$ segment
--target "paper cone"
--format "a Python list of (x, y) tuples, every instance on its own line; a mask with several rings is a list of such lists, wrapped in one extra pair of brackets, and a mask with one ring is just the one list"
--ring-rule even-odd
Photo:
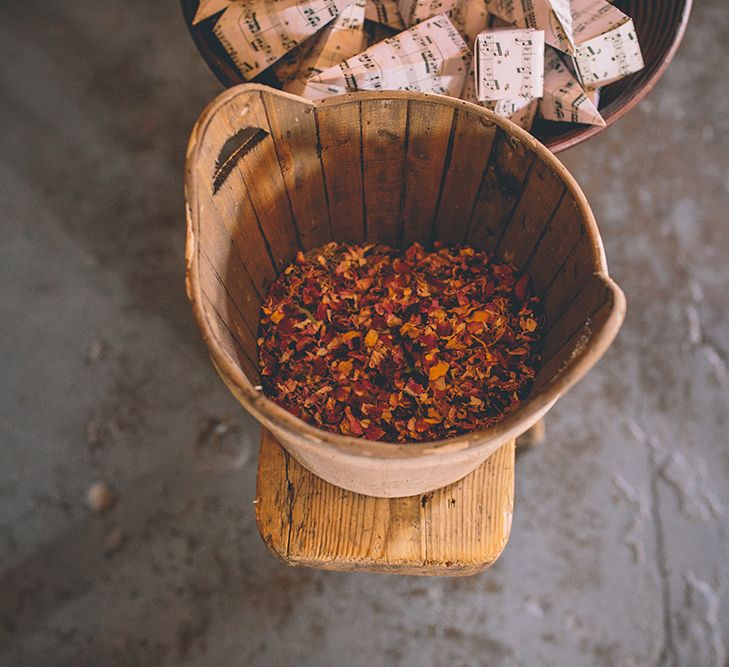
[(579, 82), (564, 63), (559, 53), (548, 47), (545, 62), (544, 93), (539, 105), (539, 112), (545, 119), (557, 121), (571, 122), (605, 126), (606, 124), (596, 107), (590, 100)]
[(562, 51), (572, 54), (575, 49), (570, 4), (570, 0), (486, 0), (486, 7), (488, 11), (510, 24), (525, 28), (530, 28), (544, 31), (546, 43)]
[(600, 86), (620, 79), (643, 68), (644, 62), (632, 19), (604, 0), (574, 0), (572, 7), (572, 12), (576, 49), (574, 54), (575, 66), (584, 86)]
[(250, 80), (337, 17), (352, 0), (252, 0), (231, 5), (222, 13), (213, 31), (231, 56), (244, 78)]
[(360, 90), (409, 90), (442, 94), (457, 97), (461, 92), (471, 59), (470, 49), (446, 15), (439, 15), (423, 22), (393, 37), (373, 45), (364, 52), (322, 72), (309, 80), (308, 85), (321, 97)]

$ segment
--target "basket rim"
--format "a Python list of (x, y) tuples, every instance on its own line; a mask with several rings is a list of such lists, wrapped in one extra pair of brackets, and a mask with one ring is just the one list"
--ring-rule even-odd
[[(368, 458), (373, 461), (394, 458), (404, 461), (438, 453), (457, 453), (474, 447), (485, 448), (515, 438), (540, 419), (556, 400), (583, 377), (610, 347), (624, 320), (626, 305), (624, 293), (609, 275), (603, 244), (594, 216), (584, 194), (574, 178), (551, 151), (530, 134), (510, 121), (480, 106), (457, 99), (434, 94), (393, 91), (348, 93), (315, 103), (261, 84), (241, 84), (222, 92), (208, 104), (193, 127), (187, 147), (185, 173), (186, 229), (186, 289), (196, 321), (217, 370), (233, 394), (262, 424), (275, 432), (282, 432), (301, 443), (336, 450), (337, 454)], [(571, 359), (540, 390), (529, 396), (495, 425), (445, 439), (404, 444), (368, 440), (329, 432), (312, 425), (288, 412), (255, 388), (235, 360), (224, 351), (208, 321), (203, 302), (199, 273), (198, 233), (200, 226), (198, 188), (201, 180), (195, 175), (195, 166), (205, 145), (206, 132), (213, 118), (228, 104), (240, 96), (252, 94), (275, 96), (304, 107), (332, 107), (368, 99), (406, 99), (463, 109), (492, 123), (533, 152), (561, 178), (574, 198), (592, 247), (593, 276), (602, 281), (613, 299), (605, 323), (591, 338), (584, 351), (577, 359)]]

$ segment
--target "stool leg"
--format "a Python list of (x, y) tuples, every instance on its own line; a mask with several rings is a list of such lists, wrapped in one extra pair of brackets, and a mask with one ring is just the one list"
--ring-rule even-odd
[(542, 443), (545, 438), (545, 427), (544, 420), (542, 419), (537, 422), (528, 430), (516, 439), (517, 452), (533, 447)]

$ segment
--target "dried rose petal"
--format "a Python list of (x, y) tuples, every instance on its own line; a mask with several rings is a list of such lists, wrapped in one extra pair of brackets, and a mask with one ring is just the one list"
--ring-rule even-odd
[(429, 379), (431, 382), (436, 380), (444, 376), (447, 372), (449, 368), (449, 364), (445, 362), (440, 362), (431, 367), (429, 371)]
[(272, 285), (262, 308), (259, 343), (259, 362), (264, 392), (295, 415), (323, 429), (368, 439), (401, 442), (441, 439), (497, 423), (524, 396), (534, 378), (539, 355), (541, 318), (536, 297), (529, 296), (529, 277), (510, 265), (497, 263), (485, 253), (466, 247), (444, 248), (428, 253), (417, 243), (403, 251), (375, 245), (349, 246), (332, 243), (299, 256)]

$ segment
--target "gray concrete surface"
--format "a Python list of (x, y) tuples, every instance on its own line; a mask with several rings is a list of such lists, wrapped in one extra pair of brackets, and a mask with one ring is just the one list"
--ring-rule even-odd
[[(450, 580), (338, 574), (288, 569), (269, 556), (255, 530), (252, 502), (258, 430), (227, 393), (207, 359), (184, 296), (182, 163), (187, 133), (206, 102), (219, 90), (187, 36), (176, 1), (104, 3), (3, 0), (0, 10), (0, 579), (0, 665), (449, 665), (673, 665), (726, 667), (729, 654), (729, 449), (726, 442), (729, 411), (729, 97), (726, 92), (729, 52), (729, 14), (720, 0), (698, 1), (684, 47), (651, 98), (608, 132), (563, 156), (589, 195), (602, 228), (612, 272), (628, 293), (629, 316), (616, 344), (598, 368), (548, 416), (548, 443), (518, 460), (515, 516), (511, 540), (500, 562), (480, 577)], [(85, 504), (86, 488), (101, 479), (118, 494), (115, 506), (103, 516), (92, 515)], [(222, 424), (221, 442), (210, 437), (209, 425)]]

